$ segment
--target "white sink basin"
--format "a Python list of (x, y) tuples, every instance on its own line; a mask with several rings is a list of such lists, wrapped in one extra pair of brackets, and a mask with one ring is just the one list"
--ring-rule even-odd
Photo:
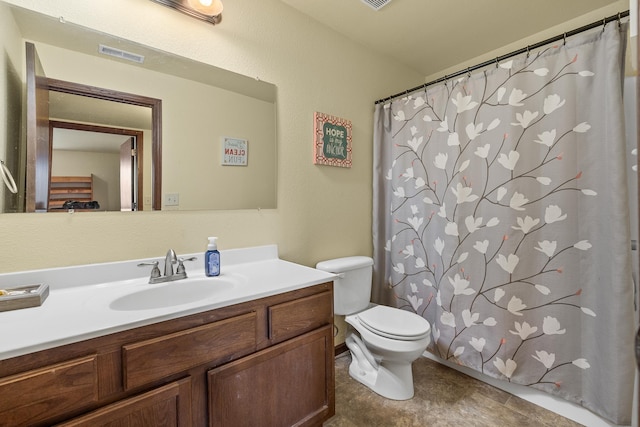
[(171, 282), (156, 284), (148, 284), (145, 289), (124, 295), (112, 301), (109, 306), (111, 309), (119, 311), (131, 311), (157, 309), (193, 303), (209, 299), (226, 292), (230, 290), (234, 287), (234, 282), (217, 277), (218, 278), (205, 278), (185, 279)]

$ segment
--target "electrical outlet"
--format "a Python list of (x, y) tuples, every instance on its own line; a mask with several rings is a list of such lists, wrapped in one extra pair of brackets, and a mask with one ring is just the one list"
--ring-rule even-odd
[(179, 204), (179, 194), (177, 193), (166, 193), (164, 197), (164, 205), (167, 206), (178, 206)]

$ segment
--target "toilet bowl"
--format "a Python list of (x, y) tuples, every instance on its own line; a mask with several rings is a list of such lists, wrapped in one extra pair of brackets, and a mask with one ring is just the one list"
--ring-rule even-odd
[[(344, 320), (356, 330), (348, 333), (345, 342), (352, 354), (352, 361), (349, 368), (349, 372), (352, 377), (382, 396), (396, 400), (404, 400), (412, 398), (414, 394), (412, 364), (425, 350), (430, 341), (430, 327), (428, 322), (423, 318), (413, 313), (395, 308), (384, 306), (375, 306), (361, 312), (346, 316)], [(407, 333), (400, 332), (400, 328), (394, 328), (403, 324), (408, 328)]]
[(414, 394), (413, 378), (411, 365), (425, 350), (430, 341), (430, 325), (425, 319), (414, 313), (396, 308), (370, 304), (372, 259), (367, 257), (348, 257), (325, 261), (315, 265), (318, 269), (334, 273), (338, 275), (334, 282), (334, 313), (340, 315), (346, 315), (345, 320), (350, 326), (345, 339), (345, 343), (351, 352), (352, 360), (349, 369), (350, 376), (380, 395), (390, 399), (403, 400), (412, 398)]

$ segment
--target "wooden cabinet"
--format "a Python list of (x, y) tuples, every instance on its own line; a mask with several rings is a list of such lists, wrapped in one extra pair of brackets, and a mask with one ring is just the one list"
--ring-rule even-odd
[(0, 426), (204, 426), (319, 426), (335, 413), (334, 383), (332, 283), (319, 285), (163, 322), (5, 360), (0, 362)]
[(333, 405), (334, 395), (333, 341), (333, 331), (331, 326), (325, 326), (317, 330), (266, 349), (260, 352), (212, 370), (208, 374), (210, 427), (244, 427), (267, 426), (271, 427), (310, 426), (320, 425), (319, 420), (325, 420), (334, 413)]
[(262, 351), (212, 370), (208, 372), (209, 427), (245, 427), (261, 426), (278, 427), (319, 425), (334, 414), (334, 364), (332, 291), (325, 291), (320, 293), (272, 305), (267, 308), (268, 318), (268, 335), (270, 343), (275, 344)]

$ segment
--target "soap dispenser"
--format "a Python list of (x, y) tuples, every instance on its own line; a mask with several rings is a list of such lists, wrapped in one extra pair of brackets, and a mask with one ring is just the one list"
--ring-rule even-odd
[(217, 237), (208, 237), (209, 242), (207, 250), (205, 254), (205, 272), (206, 276), (218, 276), (220, 273), (220, 254), (217, 248)]

